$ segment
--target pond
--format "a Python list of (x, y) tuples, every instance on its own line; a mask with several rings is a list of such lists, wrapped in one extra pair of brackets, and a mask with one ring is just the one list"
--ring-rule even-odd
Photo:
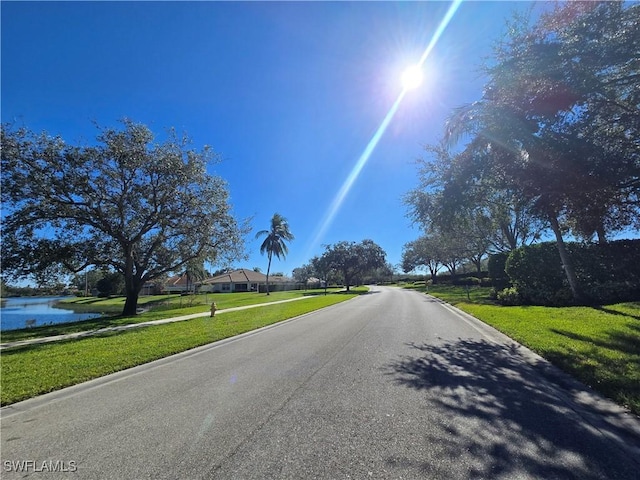
[(94, 318), (101, 317), (100, 313), (75, 313), (71, 311), (54, 307), (55, 303), (61, 300), (70, 297), (59, 296), (54, 297), (23, 297), (7, 298), (2, 300), (2, 305), (0, 309), (0, 331), (5, 331), (47, 325), (66, 323), (71, 323)]

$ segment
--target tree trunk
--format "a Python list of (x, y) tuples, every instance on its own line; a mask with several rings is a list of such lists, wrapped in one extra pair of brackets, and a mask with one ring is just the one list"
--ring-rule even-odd
[(474, 260), (475, 267), (476, 265), (477, 273), (480, 275), (482, 272), (482, 257), (479, 257), (475, 262)]
[(137, 313), (137, 302), (139, 295), (139, 289), (135, 288), (129, 289), (131, 288), (126, 288), (126, 297), (125, 304), (123, 309), (122, 316), (135, 316)]
[(596, 230), (597, 235), (599, 244), (603, 245), (607, 243), (606, 233), (603, 225), (601, 221), (598, 227)]
[(270, 253), (268, 256), (268, 267), (266, 277), (266, 294), (269, 295), (270, 295), (269, 286), (269, 278), (270, 268), (272, 257), (272, 256)]
[(581, 303), (583, 299), (575, 271), (570, 257), (567, 251), (557, 218), (555, 215), (549, 215), (550, 224), (556, 238), (556, 242), (563, 268), (566, 276), (575, 302), (577, 303)]
[(438, 268), (437, 267), (435, 268), (430, 265), (428, 267), (430, 271), (431, 276), (432, 284), (436, 284), (437, 282), (437, 272)]
[(124, 307), (122, 312), (122, 316), (135, 316), (137, 313), (137, 302), (141, 287), (140, 279), (136, 279), (134, 272), (134, 262), (131, 252), (127, 252), (127, 256), (124, 275), (125, 279), (125, 290), (126, 298)]
[(451, 276), (452, 280), (456, 275), (456, 267), (455, 263), (451, 263), (453, 264), (445, 264), (445, 266), (449, 272)]

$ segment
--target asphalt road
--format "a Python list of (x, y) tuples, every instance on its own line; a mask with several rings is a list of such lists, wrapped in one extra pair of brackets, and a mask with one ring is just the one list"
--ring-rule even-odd
[(599, 399), (525, 349), (487, 327), (420, 293), (375, 286), (372, 293), (261, 331), (205, 347), (1, 409), (1, 478), (148, 479), (482, 479), (640, 479), (640, 429), (636, 418)]

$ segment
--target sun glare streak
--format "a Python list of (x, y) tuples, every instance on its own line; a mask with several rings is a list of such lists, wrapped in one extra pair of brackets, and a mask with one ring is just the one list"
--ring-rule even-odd
[[(396, 100), (387, 113), (383, 120), (339, 190), (330, 205), (319, 228), (316, 233), (310, 246), (309, 253), (318, 244), (333, 221), (347, 195), (360, 174), (396, 113), (401, 103), (411, 86), (405, 83), (401, 92)], [(433, 49), (453, 17), (463, 0), (454, 0), (440, 23), (419, 61), (414, 68), (421, 69)]]
[(394, 116), (400, 105), (402, 100), (406, 94), (406, 90), (403, 90), (388, 112), (361, 155), (333, 200), (325, 216), (320, 228), (316, 234), (312, 243), (312, 247), (316, 245), (324, 235), (326, 231), (331, 224), (340, 207), (355, 181), (366, 164), (372, 153)]
[(424, 51), (418, 63), (419, 66), (422, 67), (441, 36), (455, 14), (457, 10), (461, 4), (463, 0), (454, 0), (435, 32), (430, 42)]

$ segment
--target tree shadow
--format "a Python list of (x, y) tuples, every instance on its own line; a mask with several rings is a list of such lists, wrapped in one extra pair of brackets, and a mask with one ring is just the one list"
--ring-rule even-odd
[(338, 291), (332, 293), (339, 295), (357, 295), (361, 296), (366, 295), (371, 295), (376, 294), (381, 292), (377, 291), (365, 290), (360, 290), (356, 288), (351, 288), (351, 289), (347, 291), (346, 289)]
[[(587, 384), (597, 387), (598, 391), (620, 403), (627, 405), (638, 413), (640, 397), (640, 383), (637, 375), (631, 373), (640, 371), (640, 336), (636, 333), (630, 333), (618, 331), (611, 331), (606, 333), (606, 338), (598, 338), (558, 329), (551, 329), (551, 331), (580, 343), (583, 348), (561, 348), (548, 352), (545, 356), (555, 364), (579, 377)], [(640, 326), (630, 325), (632, 330), (640, 330)]]
[(8, 357), (17, 354), (22, 354), (26, 352), (32, 352), (45, 351), (55, 346), (66, 344), (89, 338), (103, 338), (115, 336), (127, 331), (125, 330), (107, 330), (97, 333), (90, 331), (77, 332), (78, 334), (72, 338), (66, 339), (62, 339), (51, 342), (34, 343), (5, 347), (2, 351), (2, 357)]
[(621, 312), (611, 308), (607, 308), (603, 306), (599, 306), (595, 307), (591, 307), (596, 310), (601, 311), (605, 313), (615, 315), (631, 318), (636, 320), (640, 320), (640, 315), (635, 315), (623, 312)]
[[(551, 478), (574, 479), (637, 478), (638, 464), (634, 464), (618, 449), (578, 418), (573, 405), (567, 401), (558, 384), (563, 379), (545, 362), (536, 362), (526, 357), (519, 345), (499, 345), (483, 340), (460, 340), (436, 345), (411, 345), (416, 354), (403, 357), (387, 366), (387, 373), (397, 385), (425, 392), (425, 408), (437, 413), (425, 434), (427, 443), (440, 446), (441, 456), (466, 467), (466, 473), (438, 472), (452, 478)], [(441, 467), (425, 460), (419, 467), (432, 476)], [(415, 467), (416, 459), (388, 459), (388, 463), (409, 462)], [(640, 449), (640, 438), (633, 437), (631, 441)], [(565, 389), (570, 389), (571, 381), (566, 377)]]
[(85, 298), (77, 298), (74, 302), (75, 304), (80, 305), (90, 305), (95, 303), (104, 301), (106, 299), (102, 298), (92, 297), (87, 297)]
[[(589, 344), (592, 344), (607, 349), (627, 354), (636, 355), (640, 354), (640, 336), (630, 333), (626, 333), (618, 331), (611, 331), (606, 333), (607, 340), (600, 339), (564, 330), (551, 328), (550, 331), (574, 340)], [(638, 328), (634, 328), (636, 331)]]

